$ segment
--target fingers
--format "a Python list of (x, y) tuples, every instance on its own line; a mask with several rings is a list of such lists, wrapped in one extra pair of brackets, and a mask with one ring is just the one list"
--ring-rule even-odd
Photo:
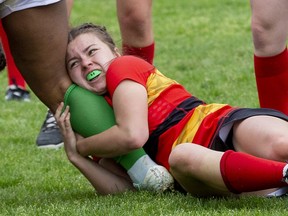
[(66, 106), (63, 112), (64, 103), (62, 101), (56, 110), (55, 115), (54, 115), (57, 122), (59, 126), (62, 131), (66, 128), (70, 129), (71, 127), (70, 121), (70, 117), (69, 106)]
[(66, 153), (69, 159), (72, 155), (78, 154), (76, 146), (76, 139), (75, 134), (71, 126), (70, 119), (70, 117), (69, 106), (66, 106), (64, 110), (64, 104), (62, 101), (56, 110), (55, 115), (54, 115), (56, 120), (64, 139), (64, 148)]
[[(70, 114), (69, 110), (69, 106), (66, 106), (65, 110), (64, 111), (60, 116), (60, 119), (63, 119), (65, 121), (68, 115), (69, 113)], [(70, 119), (70, 115), (69, 114), (69, 119)]]
[(64, 121), (65, 125), (66, 128), (70, 128), (71, 127), (70, 120), (70, 116), (69, 108), (68, 106), (68, 110), (66, 106), (65, 112), (67, 109), (68, 112), (66, 116)]
[(54, 115), (55, 118), (58, 122), (58, 118), (59, 120), (64, 106), (64, 104), (62, 101), (56, 110), (55, 114)]

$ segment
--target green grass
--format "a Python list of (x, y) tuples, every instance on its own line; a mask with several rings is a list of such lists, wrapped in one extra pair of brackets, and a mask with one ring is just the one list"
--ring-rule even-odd
[[(57, 150), (40, 150), (36, 148), (35, 140), (46, 114), (46, 107), (33, 95), (31, 103), (5, 102), (4, 97), (7, 81), (6, 70), (0, 76), (0, 142), (0, 215), (170, 215), (282, 215), (286, 215), (287, 199), (271, 199), (252, 197), (236, 199), (201, 199), (179, 194), (167, 194), (157, 195), (145, 192), (127, 193), (119, 195), (102, 197), (95, 194), (92, 187), (85, 179), (67, 160), (63, 149)], [(161, 72), (179, 81), (196, 96), (209, 102), (229, 103), (233, 105), (248, 107), (258, 107), (258, 101), (253, 69), (253, 52), (250, 27), (250, 13), (249, 2), (238, 0), (202, 0), (196, 1), (186, 0), (174, 1), (156, 0), (154, 4), (154, 28), (156, 43), (156, 52), (155, 63)], [(71, 19), (73, 25), (88, 21), (106, 25), (120, 46), (121, 43), (114, 0), (99, 1), (91, 0), (75, 1)]]

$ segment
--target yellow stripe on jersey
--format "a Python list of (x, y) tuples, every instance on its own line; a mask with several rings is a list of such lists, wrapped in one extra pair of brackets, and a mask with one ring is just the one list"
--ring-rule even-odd
[(205, 118), (205, 117), (214, 112), (227, 105), (228, 104), (211, 104), (207, 105), (200, 105), (196, 107), (193, 114), (189, 120), (186, 124), (178, 138), (175, 141), (172, 146), (173, 149), (176, 145), (183, 143), (192, 142), (202, 122)]
[(153, 102), (161, 93), (162, 92), (169, 87), (174, 84), (178, 84), (176, 81), (166, 77), (161, 72), (156, 69), (155, 72), (150, 74), (147, 80), (147, 84), (148, 102), (148, 106), (152, 104)]

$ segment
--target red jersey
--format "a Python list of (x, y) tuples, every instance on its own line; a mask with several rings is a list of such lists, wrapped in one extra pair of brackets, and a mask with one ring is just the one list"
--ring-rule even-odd
[(212, 144), (215, 133), (218, 131), (219, 123), (224, 116), (234, 108), (226, 104), (207, 104), (195, 97), (190, 93), (181, 85), (175, 81), (165, 76), (153, 66), (145, 61), (136, 57), (130, 56), (122, 56), (114, 60), (109, 67), (106, 77), (108, 91), (111, 99), (116, 88), (122, 81), (128, 79), (136, 82), (142, 85), (146, 88), (148, 97), (148, 110), (149, 138), (147, 142), (143, 147), (149, 156), (158, 163), (169, 169), (168, 160), (172, 148), (181, 143), (193, 143), (208, 147)]

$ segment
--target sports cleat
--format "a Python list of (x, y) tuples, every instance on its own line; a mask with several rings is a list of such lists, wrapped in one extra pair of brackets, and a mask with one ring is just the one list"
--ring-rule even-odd
[[(284, 187), (279, 188), (273, 192), (268, 194), (268, 195), (265, 196), (269, 198), (272, 197), (280, 197), (287, 196), (288, 194), (288, 186), (284, 186)], [(282, 181), (288, 184), (288, 165), (287, 163), (283, 169), (283, 177)]]
[(288, 185), (288, 164), (286, 164), (283, 169), (283, 177), (282, 181), (287, 183)]
[(174, 179), (165, 167), (158, 165), (151, 167), (147, 172), (145, 177), (143, 183), (137, 184), (133, 183), (134, 187), (137, 189), (141, 190), (145, 190), (152, 191), (160, 193), (169, 190), (173, 190), (174, 184)]
[(268, 194), (268, 195), (265, 196), (269, 198), (276, 197), (280, 197), (287, 196), (288, 194), (288, 186), (284, 186), (286, 187), (282, 187), (273, 192)]
[(6, 101), (10, 101), (15, 100), (19, 101), (30, 102), (30, 92), (21, 88), (16, 85), (10, 85), (7, 89), (6, 91), (5, 98)]
[(38, 148), (50, 148), (57, 149), (63, 146), (63, 138), (54, 116), (53, 115), (50, 111), (49, 109), (46, 116), (46, 117), (38, 135), (36, 142)]

